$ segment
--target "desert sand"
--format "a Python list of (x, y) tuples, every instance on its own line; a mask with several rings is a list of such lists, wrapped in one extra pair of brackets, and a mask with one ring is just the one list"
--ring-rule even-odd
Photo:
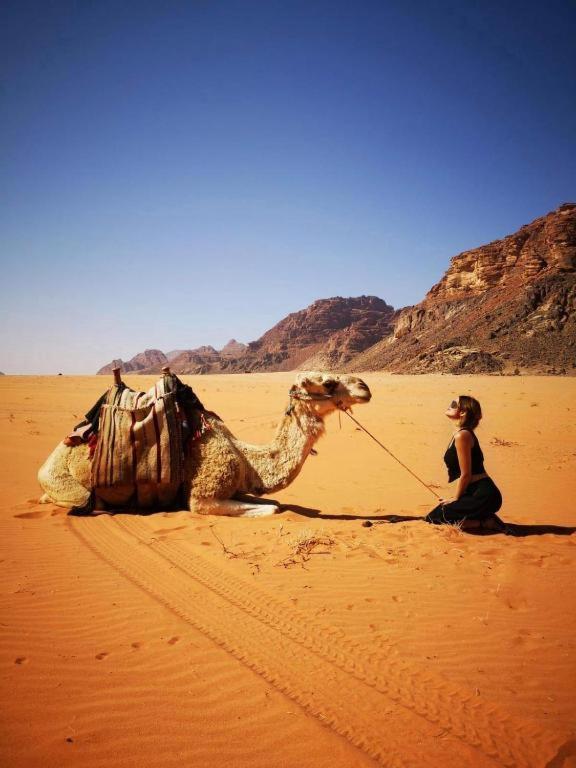
[[(576, 379), (540, 377), (401, 376), (365, 374), (374, 398), (353, 414), (440, 495), (450, 495), (442, 457), (453, 427), (443, 414), (452, 397), (469, 392), (481, 401), (485, 416), (478, 430), (487, 466), (505, 496), (501, 515), (516, 535), (477, 535), (417, 520), (389, 523), (387, 515), (420, 516), (436, 504), (433, 496), (344, 416), (329, 418), (327, 433), (293, 485), (274, 497), (285, 506), (282, 514), (262, 519), (203, 518), (186, 511), (70, 517), (65, 509), (38, 503), (37, 469), (56, 444), (81, 418), (109, 383), (106, 377), (4, 377), (0, 378), (1, 477), (1, 614), (2, 724), (0, 764), (12, 768), (44, 766), (122, 767), (354, 768), (362, 766), (576, 766), (576, 619), (573, 577), (576, 555)], [(256, 442), (268, 441), (286, 404), (292, 374), (183, 377), (239, 437)], [(146, 389), (154, 379), (125, 375), (127, 385)]]

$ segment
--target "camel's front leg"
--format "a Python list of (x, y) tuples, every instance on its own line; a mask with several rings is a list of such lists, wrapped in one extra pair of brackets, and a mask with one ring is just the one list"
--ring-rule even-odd
[(191, 511), (201, 514), (208, 515), (220, 515), (240, 517), (259, 517), (272, 515), (279, 511), (279, 506), (275, 504), (265, 503), (247, 502), (235, 499), (194, 499), (191, 503)]

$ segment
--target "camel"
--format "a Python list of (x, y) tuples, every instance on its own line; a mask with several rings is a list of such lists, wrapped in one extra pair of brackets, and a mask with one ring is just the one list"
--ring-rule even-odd
[[(215, 414), (208, 415), (209, 428), (200, 439), (193, 442), (186, 460), (184, 490), (189, 509), (195, 513), (251, 517), (270, 515), (279, 511), (278, 504), (262, 502), (256, 498), (285, 488), (296, 478), (315, 444), (325, 432), (325, 417), (339, 409), (348, 410), (354, 405), (369, 402), (371, 395), (369, 388), (360, 378), (351, 375), (316, 372), (299, 373), (289, 392), (290, 403), (280, 422), (272, 442), (266, 445), (252, 445), (237, 439)], [(85, 508), (89, 503), (91, 494), (89, 449), (86, 444), (70, 447), (61, 442), (39, 470), (38, 479), (45, 493), (41, 501), (65, 507)], [(137, 487), (137, 507), (168, 506), (177, 499), (178, 487)], [(98, 489), (98, 495), (110, 507), (127, 505), (134, 493), (134, 487)]]

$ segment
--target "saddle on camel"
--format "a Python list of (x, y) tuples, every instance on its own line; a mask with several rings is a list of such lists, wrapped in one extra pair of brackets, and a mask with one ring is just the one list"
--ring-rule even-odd
[[(71, 447), (85, 443), (90, 446), (92, 499), (90, 504), (96, 509), (104, 509), (107, 502), (118, 503), (118, 491), (124, 490), (124, 505), (138, 505), (138, 495), (143, 492), (155, 495), (160, 502), (166, 490), (171, 492), (167, 494), (170, 498), (183, 481), (185, 451), (190, 441), (200, 438), (209, 426), (203, 414), (208, 413), (190, 386), (185, 384), (165, 366), (162, 376), (148, 392), (135, 391), (122, 382), (119, 368), (114, 369), (114, 384), (103, 394), (64, 442)], [(132, 489), (131, 493), (126, 494), (125, 489)]]

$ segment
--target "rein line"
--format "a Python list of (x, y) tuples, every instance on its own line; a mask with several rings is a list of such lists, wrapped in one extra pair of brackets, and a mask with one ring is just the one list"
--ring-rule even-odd
[(347, 409), (340, 407), (339, 410), (343, 411), (355, 423), (384, 450), (413, 476), (417, 480), (434, 495), (439, 501), (441, 498), (436, 492), (419, 477), (405, 464), (399, 459), (374, 436), (355, 418), (351, 414)]
[[(442, 498), (427, 484), (385, 446), (352, 415), (349, 410), (340, 403), (336, 403), (339, 412), (343, 412), (363, 431), (373, 440), (396, 461), (403, 467), (438, 500)], [(326, 400), (333, 399), (333, 395), (318, 393), (310, 393), (302, 394), (295, 392), (289, 392), (290, 401), (294, 399), (299, 400)], [(291, 402), (285, 414), (290, 415), (294, 408), (294, 404)]]

